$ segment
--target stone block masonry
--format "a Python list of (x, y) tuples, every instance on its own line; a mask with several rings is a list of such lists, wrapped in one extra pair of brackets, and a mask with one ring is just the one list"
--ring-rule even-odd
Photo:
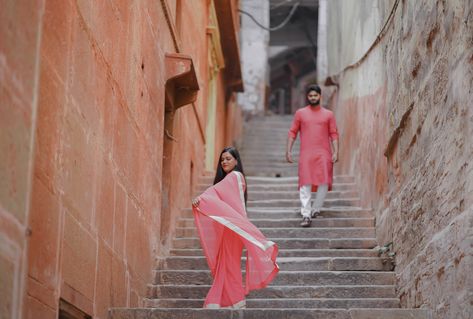
[[(341, 132), (341, 156), (339, 174), (354, 174), (357, 181), (366, 186), (362, 191), (363, 199), (376, 210), (376, 234), (380, 244), (392, 242), (396, 255), (398, 282), (398, 293), (403, 307), (431, 308), (435, 319), (471, 318), (473, 284), (467, 273), (473, 266), (472, 234), (471, 234), (473, 175), (471, 167), (473, 124), (471, 108), (473, 104), (473, 4), (469, 1), (452, 1), (394, 1), (390, 2), (364, 1), (358, 6), (341, 1), (328, 1), (328, 74), (337, 81), (338, 88), (331, 101)], [(357, 63), (378, 36), (379, 40), (361, 63)], [(350, 22), (341, 26), (337, 21), (350, 17)], [(387, 20), (385, 32), (379, 33)]]
[[(189, 205), (196, 176), (203, 175), (206, 139), (209, 69), (216, 70), (214, 95), (218, 102), (214, 117), (218, 122), (212, 134), (219, 137), (214, 144), (213, 154), (226, 145), (239, 139), (241, 120), (240, 110), (235, 103), (234, 83), (239, 83), (239, 63), (231, 60), (232, 74), (223, 76), (224, 70), (210, 65), (209, 24), (211, 12), (216, 13), (214, 34), (225, 34), (211, 42), (217, 47), (223, 46), (223, 60), (237, 49), (235, 24), (227, 18), (235, 15), (238, 1), (188, 1), (172, 0), (150, 1), (87, 1), (65, 0), (16, 1), (0, 0), (0, 163), (0, 318), (57, 318), (61, 301), (94, 318), (107, 318), (109, 307), (134, 307), (143, 306), (148, 284), (152, 279), (157, 257), (166, 253), (182, 208)], [(191, 65), (188, 73), (170, 74), (169, 55), (174, 55)], [(232, 22), (233, 29), (223, 29), (218, 20)]]

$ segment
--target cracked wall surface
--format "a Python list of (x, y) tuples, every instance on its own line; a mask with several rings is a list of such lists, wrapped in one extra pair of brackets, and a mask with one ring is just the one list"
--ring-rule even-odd
[[(403, 307), (425, 307), (433, 310), (434, 318), (443, 319), (471, 318), (473, 311), (473, 281), (467, 269), (473, 268), (473, 169), (471, 161), (473, 150), (473, 5), (470, 1), (367, 1), (356, 2), (330, 1), (327, 5), (327, 43), (328, 74), (338, 84), (328, 103), (335, 111), (341, 135), (341, 160), (336, 168), (339, 173), (355, 174), (360, 185), (364, 204), (373, 208), (376, 215), (378, 241), (382, 244), (393, 241), (397, 255), (398, 291)], [(380, 39), (376, 38), (393, 10), (393, 15)], [(369, 53), (360, 61), (365, 52)]]

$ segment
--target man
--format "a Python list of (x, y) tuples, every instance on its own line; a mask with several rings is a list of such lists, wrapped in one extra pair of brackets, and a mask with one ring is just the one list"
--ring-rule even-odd
[[(320, 106), (321, 94), (321, 88), (317, 85), (311, 85), (307, 90), (307, 98), (309, 105), (296, 111), (293, 122), (288, 134), (286, 153), (286, 158), (289, 163), (293, 163), (291, 152), (293, 144), (299, 131), (301, 140), (300, 151), (299, 166), (298, 170), (302, 220), (301, 227), (309, 227), (311, 223), (311, 218), (315, 218), (319, 213), (326, 195), (328, 191), (332, 189), (333, 171), (333, 164), (338, 161), (338, 135), (335, 118), (332, 112)], [(314, 211), (311, 210), (311, 191), (317, 191), (315, 203)]]

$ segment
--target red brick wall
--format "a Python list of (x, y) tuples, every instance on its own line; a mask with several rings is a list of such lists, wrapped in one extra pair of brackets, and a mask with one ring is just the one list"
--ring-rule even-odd
[[(165, 254), (168, 248), (175, 221), (183, 208), (189, 207), (192, 185), (203, 170), (207, 80), (208, 61), (206, 28), (208, 21), (208, 1), (181, 2), (181, 31), (173, 41), (176, 1), (115, 1), (85, 2), (50, 0), (27, 6), (0, 0), (0, 58), (1, 91), (0, 96), (1, 149), (0, 166), (3, 181), (0, 190), (0, 271), (2, 278), (0, 289), (0, 316), (8, 318), (32, 318), (57, 318), (59, 299), (64, 299), (95, 318), (106, 318), (108, 308), (115, 306), (140, 306), (152, 277), (156, 257)], [(196, 102), (178, 109), (174, 116), (172, 153), (163, 159), (165, 86), (165, 54), (177, 51), (192, 57), (200, 89)], [(219, 116), (224, 120), (217, 127), (218, 135), (233, 140), (242, 119), (225, 121), (225, 84), (223, 76), (219, 84)], [(162, 215), (162, 188), (169, 190), (169, 213)], [(170, 185), (163, 185), (163, 167), (170, 168)], [(27, 227), (32, 230), (28, 242), (25, 235)], [(168, 4), (167, 18), (162, 3)]]

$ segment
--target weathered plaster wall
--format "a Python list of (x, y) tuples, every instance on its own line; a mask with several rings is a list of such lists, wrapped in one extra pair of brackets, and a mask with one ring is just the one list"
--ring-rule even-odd
[[(0, 1), (0, 188), (0, 318), (58, 318), (59, 299), (63, 299), (95, 318), (106, 318), (108, 307), (141, 306), (156, 263), (155, 258), (166, 253), (174, 227), (182, 209), (190, 206), (192, 187), (204, 170), (207, 73), (209, 67), (207, 30), (209, 1), (104, 1), (97, 2), (47, 0), (24, 5), (16, 1)], [(174, 115), (172, 152), (163, 155), (165, 115), (165, 54), (177, 52), (176, 44), (180, 53), (191, 55), (200, 88), (196, 102), (178, 109)], [(218, 90), (221, 125), (217, 127), (216, 135), (221, 136), (220, 145), (226, 138), (233, 140), (241, 122), (241, 116), (226, 122), (227, 107), (225, 97), (234, 102), (234, 96), (225, 84), (225, 78), (220, 75)], [(166, 187), (169, 194), (167, 215), (163, 214), (163, 191)], [(164, 167), (170, 171), (170, 183), (163, 185)], [(176, 43), (171, 36), (176, 33)]]
[[(241, 53), (242, 69), (245, 92), (238, 94), (238, 101), (245, 113), (260, 114), (265, 111), (265, 103), (266, 89), (268, 85), (268, 73), (269, 31), (262, 29), (246, 15), (241, 15), (241, 30), (240, 34), (241, 44)], [(241, 0), (241, 9), (249, 13), (259, 22), (265, 26), (269, 26), (269, 8), (270, 4), (268, 0), (252, 1), (254, 0)]]
[[(330, 1), (325, 7), (327, 11), (325, 19), (320, 19), (322, 24), (326, 20), (327, 26), (321, 27), (329, 32), (324, 35), (319, 33), (319, 40), (328, 48), (326, 53), (327, 75), (336, 75), (333, 80), (341, 84), (338, 91), (336, 86), (324, 87), (322, 93), (323, 103), (334, 109), (340, 134), (340, 161), (334, 166), (337, 173), (355, 175), (359, 184), (364, 186), (360, 189), (363, 205), (378, 207), (385, 191), (387, 178), (386, 159), (378, 155), (383, 153), (388, 136), (387, 128), (386, 77), (383, 60), (382, 48), (376, 48), (363, 65), (355, 70), (341, 73), (344, 67), (353, 63), (360, 59), (377, 36), (379, 31), (382, 27), (386, 13), (390, 8), (387, 2), (383, 2), (363, 0), (358, 2)], [(319, 82), (323, 84), (325, 78), (320, 78), (325, 70), (320, 70), (318, 76)]]
[(445, 319), (472, 318), (473, 280), (469, 273), (473, 266), (473, 171), (471, 166), (473, 125), (472, 107), (473, 102), (473, 5), (470, 1), (400, 1), (385, 35), (363, 61), (352, 68), (344, 69), (347, 65), (356, 62), (372, 43), (383, 25), (395, 2), (364, 1), (359, 3), (359, 8), (353, 8), (353, 2), (330, 1), (328, 5), (328, 38), (334, 41), (328, 45), (328, 74), (340, 84), (330, 104), (335, 110), (341, 133), (341, 160), (338, 171), (356, 175), (366, 204), (374, 208), (377, 219), (377, 236), (381, 244), (393, 241), (397, 256), (398, 290), (403, 307), (425, 307), (433, 310), (434, 318)]

